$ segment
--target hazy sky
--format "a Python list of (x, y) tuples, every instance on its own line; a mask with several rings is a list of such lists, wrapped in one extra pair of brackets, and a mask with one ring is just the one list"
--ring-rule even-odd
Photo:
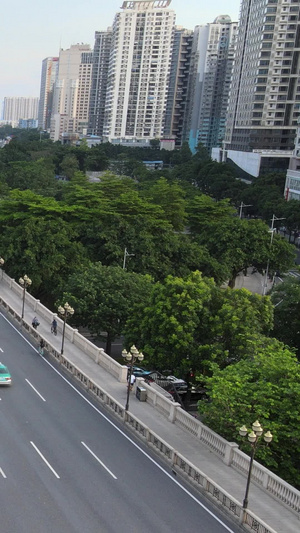
[[(22, 0), (12, 0), (4, 3), (1, 10), (0, 45), (0, 103), (7, 96), (39, 96), (41, 65), (43, 58), (50, 56), (58, 56), (60, 47), (69, 48), (71, 44), (81, 43), (89, 43), (93, 48), (95, 31), (106, 30), (112, 23), (115, 13), (119, 10), (124, 0), (52, 0), (47, 2), (43, 0), (31, 0), (27, 3)], [(221, 14), (228, 14), (234, 20), (238, 20), (240, 0), (215, 0), (210, 2), (201, 0), (173, 0), (170, 7), (176, 12), (176, 24), (192, 30), (197, 25), (213, 21), (215, 17)]]

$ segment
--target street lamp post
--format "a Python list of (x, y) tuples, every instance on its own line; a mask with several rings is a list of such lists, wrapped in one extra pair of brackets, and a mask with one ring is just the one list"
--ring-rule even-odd
[(22, 310), (22, 314), (21, 316), (23, 320), (24, 316), (25, 298), (26, 289), (32, 284), (32, 280), (25, 274), (24, 276), (19, 278), (19, 282), (23, 289), (23, 293)]
[(122, 352), (122, 356), (129, 364), (130, 362), (129, 369), (128, 379), (127, 396), (127, 397), (125, 409), (127, 412), (129, 408), (129, 400), (131, 385), (131, 378), (133, 371), (133, 367), (134, 363), (138, 360), (143, 362), (144, 357), (143, 353), (139, 352), (135, 346), (134, 345), (132, 345), (128, 353), (125, 349)]
[[(271, 234), (270, 247), (270, 251), (271, 253), (272, 245), (273, 241), (274, 231), (276, 231), (276, 227), (275, 229), (274, 226), (275, 221), (284, 220), (284, 218), (279, 218), (277, 217), (273, 214), (271, 226), (271, 228), (269, 231)], [(265, 296), (267, 289), (268, 276), (269, 272), (270, 258), (269, 258), (267, 263), (267, 267), (265, 272), (265, 276), (263, 284), (263, 296)]]
[(239, 218), (242, 219), (242, 214), (243, 208), (247, 207), (251, 207), (253, 205), (251, 204), (247, 204), (247, 205), (242, 201), (239, 207), (240, 208), (239, 213)]
[(123, 259), (123, 267), (124, 271), (126, 268), (126, 261), (127, 257), (130, 257), (136, 255), (128, 252), (126, 247), (125, 247)]
[(244, 425), (240, 428), (239, 432), (240, 436), (245, 437), (247, 436), (248, 440), (251, 445), (251, 451), (249, 468), (248, 473), (246, 489), (245, 496), (243, 502), (243, 510), (245, 511), (248, 506), (248, 497), (250, 485), (253, 463), (255, 454), (259, 440), (262, 435), (267, 445), (272, 441), (273, 436), (269, 430), (263, 436), (263, 429), (258, 420), (252, 424), (252, 431), (248, 432), (248, 428)]
[(63, 318), (63, 328), (62, 337), (61, 354), (63, 354), (64, 349), (64, 345), (65, 331), (66, 321), (68, 317), (73, 315), (74, 313), (74, 309), (66, 302), (63, 306), (59, 306), (58, 308), (58, 312)]

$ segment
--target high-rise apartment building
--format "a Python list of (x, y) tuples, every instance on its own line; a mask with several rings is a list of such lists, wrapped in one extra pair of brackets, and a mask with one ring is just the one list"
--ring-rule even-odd
[(299, 16), (300, 0), (242, 0), (239, 27), (227, 118), (227, 123), (225, 140), (227, 149), (242, 151), (250, 151), (254, 149), (293, 150), (297, 124), (297, 120), (300, 114), (300, 84), (299, 73), (300, 35)]
[(183, 140), (184, 125), (186, 117), (187, 96), (192, 44), (193, 38), (193, 31), (185, 29), (181, 27), (176, 27), (174, 33), (170, 71), (168, 86), (168, 93), (165, 113), (164, 128), (164, 137), (174, 138), (175, 146), (180, 147)]
[(38, 117), (38, 113), (39, 97), (4, 97), (3, 114), (3, 120), (5, 121), (15, 123), (12, 125), (17, 125), (20, 119), (32, 119), (36, 120)]
[(60, 50), (58, 72), (56, 82), (54, 88), (54, 92), (50, 131), (50, 138), (55, 141), (61, 138), (62, 133), (82, 133), (86, 131), (88, 126), (89, 108), (93, 54), (88, 44), (76, 44), (65, 50)]
[(106, 140), (121, 139), (149, 139), (159, 137), (164, 133), (164, 119), (168, 90), (173, 38), (175, 23), (175, 12), (168, 8), (172, 0), (134, 0), (123, 2), (122, 11), (116, 14), (112, 28), (112, 39), (108, 73), (103, 133)]
[(107, 31), (99, 31), (95, 32), (95, 41), (93, 53), (93, 62), (91, 88), (89, 116), (89, 134), (102, 136), (103, 132), (105, 105), (109, 61), (111, 44), (112, 32), (111, 28), (108, 28)]
[(42, 65), (41, 77), (39, 106), (38, 113), (38, 128), (44, 130), (50, 131), (50, 120), (52, 111), (53, 97), (53, 91), (57, 76), (58, 70), (58, 57), (48, 57), (43, 60)]
[(237, 31), (237, 22), (232, 22), (228, 15), (220, 15), (214, 21), (203, 26), (196, 26), (194, 31), (190, 64), (188, 95), (188, 100), (184, 135), (190, 146), (192, 152), (200, 142), (210, 151), (213, 146), (220, 146), (224, 138), (226, 117), (234, 53)]

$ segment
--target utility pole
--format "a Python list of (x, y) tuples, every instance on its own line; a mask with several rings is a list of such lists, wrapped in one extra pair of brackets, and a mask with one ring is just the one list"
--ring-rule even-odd
[(242, 201), (239, 207), (240, 207), (239, 216), (240, 220), (242, 217), (242, 211), (244, 207), (249, 207), (253, 205), (251, 204), (247, 204), (247, 205), (242, 202), (244, 201)]
[(123, 261), (123, 268), (125, 271), (126, 267), (126, 261), (127, 257), (134, 256), (135, 254), (128, 253), (127, 249), (125, 246)]
[[(275, 228), (274, 227), (274, 222), (279, 220), (283, 220), (285, 219), (284, 217), (280, 218), (277, 217), (273, 214), (271, 226), (271, 229), (268, 231), (271, 233), (270, 250), (271, 253), (271, 249), (273, 240), (274, 231), (277, 229)], [(270, 256), (267, 263), (267, 268), (266, 268), (264, 281), (263, 290), (263, 295), (265, 295), (266, 294), (268, 277), (269, 272)]]

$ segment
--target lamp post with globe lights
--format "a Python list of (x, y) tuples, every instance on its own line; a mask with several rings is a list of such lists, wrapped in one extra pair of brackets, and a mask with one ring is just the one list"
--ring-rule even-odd
[(248, 506), (248, 496), (250, 485), (253, 463), (255, 454), (260, 437), (263, 436), (264, 440), (267, 445), (272, 441), (273, 436), (269, 430), (263, 434), (263, 428), (260, 424), (258, 420), (252, 424), (252, 429), (249, 433), (246, 426), (244, 424), (239, 430), (239, 434), (243, 437), (247, 437), (251, 445), (251, 449), (249, 469), (248, 473), (246, 489), (245, 496), (243, 502), (243, 510), (245, 511)]
[(62, 337), (61, 354), (63, 354), (64, 346), (65, 331), (66, 321), (68, 317), (73, 315), (74, 313), (74, 309), (66, 302), (63, 306), (59, 306), (58, 309), (58, 313), (62, 316), (63, 320), (63, 328)]
[(143, 353), (139, 352), (137, 348), (133, 345), (128, 352), (124, 349), (122, 352), (122, 356), (129, 364), (128, 382), (127, 393), (127, 397), (125, 409), (127, 412), (129, 408), (129, 400), (131, 385), (131, 378), (133, 371), (133, 366), (136, 361), (139, 360), (140, 362), (143, 361), (144, 357)]
[(24, 316), (25, 298), (26, 289), (32, 284), (32, 280), (25, 274), (24, 276), (19, 278), (19, 282), (23, 289), (23, 293), (22, 310), (22, 314), (21, 316), (23, 320)]

